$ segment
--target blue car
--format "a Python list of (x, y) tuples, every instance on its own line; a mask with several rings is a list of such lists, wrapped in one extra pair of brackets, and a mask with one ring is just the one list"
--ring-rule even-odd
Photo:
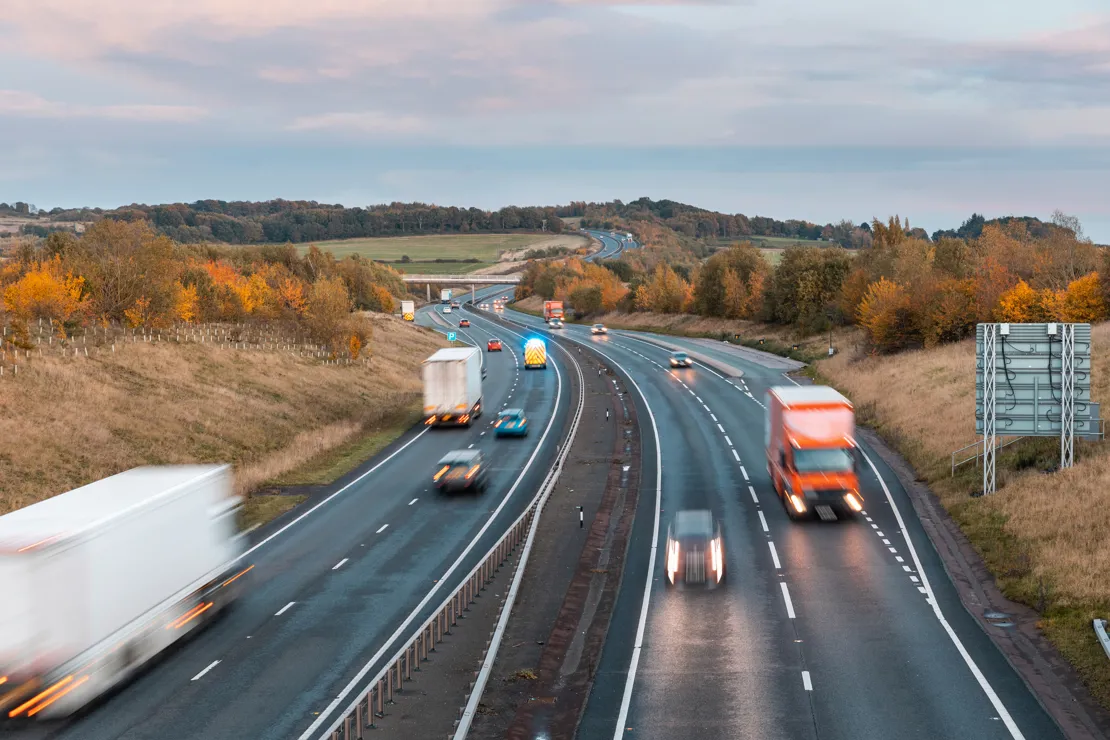
[(527, 420), (522, 409), (507, 409), (500, 412), (494, 426), (496, 436), (527, 436)]

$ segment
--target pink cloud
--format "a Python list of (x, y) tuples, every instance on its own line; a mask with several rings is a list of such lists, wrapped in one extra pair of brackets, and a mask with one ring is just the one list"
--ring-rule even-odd
[(428, 124), (418, 117), (407, 115), (393, 115), (372, 111), (363, 112), (334, 112), (296, 118), (287, 128), (291, 131), (317, 131), (326, 130), (341, 131), (364, 134), (403, 134), (418, 133), (428, 129)]

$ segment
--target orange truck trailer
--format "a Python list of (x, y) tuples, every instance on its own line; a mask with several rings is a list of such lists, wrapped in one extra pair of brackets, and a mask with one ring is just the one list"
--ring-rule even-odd
[(546, 321), (554, 318), (563, 319), (564, 315), (563, 301), (545, 301), (544, 304), (543, 317)]
[(850, 515), (863, 509), (863, 499), (859, 491), (859, 451), (855, 440), (854, 411), (850, 401), (834, 389), (826, 386), (771, 387), (767, 394), (766, 439), (767, 467), (775, 490), (791, 518), (799, 519), (816, 513), (823, 520), (835, 519), (837, 513)]

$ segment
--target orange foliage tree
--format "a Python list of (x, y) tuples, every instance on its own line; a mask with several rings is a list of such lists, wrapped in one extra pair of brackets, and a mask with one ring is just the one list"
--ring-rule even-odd
[(33, 264), (22, 277), (5, 288), (3, 294), (4, 305), (7, 311), (25, 321), (34, 318), (46, 318), (65, 323), (85, 312), (89, 304), (86, 296), (84, 279), (64, 270), (60, 256)]
[(880, 352), (894, 352), (916, 344), (919, 337), (914, 321), (911, 305), (911, 296), (905, 288), (885, 278), (881, 278), (870, 286), (858, 309), (859, 324), (864, 328), (873, 347)]

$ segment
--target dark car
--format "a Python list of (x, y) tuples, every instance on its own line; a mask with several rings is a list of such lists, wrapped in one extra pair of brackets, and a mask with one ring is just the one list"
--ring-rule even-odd
[(499, 412), (497, 420), (495, 423), (495, 433), (497, 437), (506, 436), (527, 436), (528, 423), (526, 418), (522, 409), (506, 409)]
[(467, 319), (462, 319), (459, 323), (459, 327), (462, 328), (469, 328), (470, 326), (470, 321)]
[(433, 481), (437, 489), (444, 492), (461, 491), (484, 491), (488, 484), (488, 479), (481, 453), (477, 450), (466, 449), (449, 452), (437, 463), (437, 470), (433, 477)]
[(665, 555), (665, 566), (668, 584), (677, 585), (704, 586), (712, 589), (723, 582), (725, 573), (723, 542), (720, 524), (709, 510), (684, 510), (677, 513), (668, 528)]

